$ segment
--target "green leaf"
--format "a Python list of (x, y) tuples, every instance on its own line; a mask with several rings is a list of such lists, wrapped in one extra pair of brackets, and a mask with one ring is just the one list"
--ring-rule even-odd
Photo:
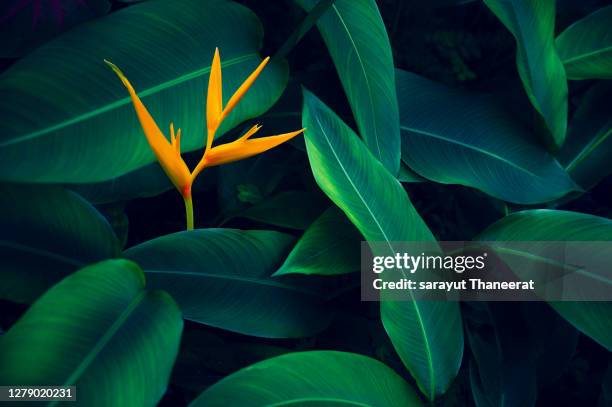
[[(137, 169), (156, 160), (148, 145), (124, 86), (102, 61), (107, 58), (119, 66), (129, 78), (162, 131), (167, 133), (170, 122), (182, 129), (182, 148), (185, 152), (203, 148), (205, 144), (205, 95), (210, 67), (215, 47), (219, 46), (223, 65), (224, 95), (228, 97), (262, 60), (257, 53), (262, 41), (262, 29), (259, 21), (253, 13), (237, 3), (219, 0), (203, 2), (195, 0), (152, 0), (125, 8), (90, 23), (78, 26), (65, 35), (46, 44), (12, 66), (0, 76), (0, 178), (4, 180), (77, 183), (106, 181)], [(246, 119), (262, 114), (274, 103), (286, 85), (287, 66), (282, 60), (267, 66), (253, 87), (224, 123), (219, 135)]]
[[(484, 241), (612, 241), (612, 220), (576, 212), (553, 210), (528, 210), (514, 213), (493, 224), (479, 235), (475, 240)], [(589, 336), (606, 348), (612, 350), (612, 306), (611, 302), (568, 302), (551, 302), (550, 305), (564, 318), (582, 332)]]
[(274, 276), (297, 273), (302, 274), (335, 275), (358, 271), (360, 266), (358, 254), (360, 250), (361, 235), (338, 208), (334, 206), (325, 211), (305, 232), (293, 249), (279, 270), (275, 272)]
[(268, 359), (241, 370), (223, 379), (202, 393), (190, 406), (195, 407), (234, 406), (238, 407), (295, 405), (326, 406), (336, 405), (417, 407), (423, 405), (418, 396), (408, 383), (390, 368), (377, 360), (354, 353), (331, 351), (310, 351), (308, 352), (296, 352)]
[(150, 287), (163, 289), (169, 292), (178, 302), (186, 319), (227, 330), (249, 335), (272, 338), (283, 338), (309, 336), (324, 328), (329, 321), (329, 312), (325, 312), (322, 298), (299, 287), (269, 277), (283, 259), (293, 240), (292, 236), (272, 231), (244, 231), (232, 229), (201, 229), (162, 236), (126, 250), (124, 256), (138, 263), (145, 270)]
[[(345, 91), (360, 133), (368, 147), (376, 158), (395, 176), (399, 170), (400, 152), (399, 118), (397, 100), (395, 90), (392, 51), (384, 24), (374, 0), (336, 0), (330, 8), (317, 22), (317, 26), (327, 46)], [(310, 11), (319, 0), (294, 0), (305, 10)]]
[(278, 194), (268, 198), (257, 204), (248, 208), (236, 216), (241, 217), (276, 226), (287, 228), (303, 230), (309, 227), (324, 209), (324, 202), (315, 195), (305, 191), (291, 190), (293, 191), (283, 191)]
[(417, 183), (424, 182), (427, 180), (413, 171), (402, 161), (400, 164), (399, 172), (397, 178), (400, 182), (407, 183)]
[(52, 285), (68, 274), (88, 264), (109, 258), (116, 257), (120, 254), (119, 243), (109, 224), (97, 210), (79, 196), (62, 188), (54, 186), (0, 184), (0, 275), (0, 298), (17, 302), (28, 303), (32, 302)]
[(458, 184), (476, 188), (494, 197), (513, 203), (530, 204), (540, 203), (554, 200), (577, 188), (559, 163), (529, 135), (529, 131), (492, 95), (470, 93), (447, 87), (406, 71), (396, 70), (398, 94), (400, 102), (402, 141), (402, 159), (411, 168), (419, 174), (434, 181), (446, 184)]
[[(435, 241), (434, 237), (413, 206), (402, 186), (372, 154), (350, 128), (314, 95), (304, 89), (303, 126), (308, 128), (306, 135), (306, 146), (313, 174), (319, 186), (346, 215), (368, 242), (386, 242), (388, 247), (384, 255), (393, 255), (397, 252), (392, 242), (413, 241)], [(438, 395), (444, 393), (457, 373), (461, 362), (463, 350), (463, 336), (458, 303), (426, 301), (382, 301), (381, 306), (381, 316), (383, 324), (400, 358), (417, 381), (419, 387), (428, 398), (433, 399)]]
[(612, 6), (607, 6), (596, 11), (571, 25), (560, 34), (556, 40), (557, 49), (568, 78), (576, 80), (597, 78), (604, 79), (612, 79), (612, 23)]
[(107, 0), (83, 0), (42, 1), (5, 0), (0, 3), (0, 58), (13, 58), (22, 56), (41, 44), (77, 25), (105, 14), (110, 10), (112, 4)]
[(146, 291), (144, 273), (136, 264), (123, 260), (109, 260), (83, 269), (67, 277), (44, 294), (0, 339), (0, 383), (7, 385), (31, 386), (35, 385), (76, 386), (78, 405), (95, 406), (155, 406), (163, 395), (178, 351), (183, 324), (180, 311), (171, 297), (163, 291)]
[(555, 0), (484, 0), (485, 3), (513, 35), (516, 39), (517, 51), (516, 59), (518, 71), (529, 99), (536, 110), (543, 118), (551, 134), (551, 144), (556, 147), (560, 147), (563, 143), (565, 138), (567, 122), (567, 102), (568, 90), (564, 67), (555, 48), (554, 36), (555, 16)]
[(603, 82), (596, 85), (587, 92), (573, 117), (567, 140), (558, 155), (558, 159), (572, 178), (582, 187), (587, 190), (612, 173), (612, 167), (610, 163), (612, 159), (612, 114), (610, 114), (609, 103), (612, 97), (612, 84)]

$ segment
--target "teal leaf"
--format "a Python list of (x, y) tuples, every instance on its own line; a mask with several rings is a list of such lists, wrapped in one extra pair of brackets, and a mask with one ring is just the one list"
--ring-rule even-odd
[(612, 116), (609, 106), (609, 102), (612, 97), (612, 84), (603, 82), (596, 85), (587, 92), (574, 114), (566, 142), (558, 155), (558, 159), (572, 178), (583, 188), (587, 190), (612, 173), (612, 167), (610, 163), (612, 159)]
[(390, 368), (374, 359), (358, 354), (334, 351), (310, 351), (286, 354), (263, 361), (243, 369), (223, 379), (205, 391), (189, 405), (193, 407), (234, 407), (296, 405), (323, 406), (337, 405), (417, 407), (424, 406), (418, 396), (408, 383)]
[(119, 243), (109, 224), (98, 211), (78, 195), (56, 186), (1, 184), (0, 189), (0, 270), (0, 298), (23, 303), (30, 303), (43, 293), (52, 285), (70, 273), (88, 264), (121, 255)]
[(200, 229), (162, 236), (126, 250), (124, 256), (135, 261), (145, 270), (149, 286), (166, 290), (177, 300), (186, 319), (219, 328), (248, 335), (272, 338), (301, 337), (311, 335), (326, 327), (330, 317), (320, 297), (298, 286), (269, 277), (282, 261), (293, 241), (292, 237), (282, 233), (270, 231), (223, 229)]
[(165, 392), (171, 371), (178, 351), (183, 324), (179, 308), (166, 292), (145, 290), (145, 279), (142, 270), (134, 263), (123, 260), (109, 260), (82, 269), (59, 282), (34, 303), (6, 334), (0, 336), (0, 382), (4, 385), (33, 386), (77, 386), (76, 398), (80, 406), (155, 406)]
[(603, 79), (612, 79), (612, 6), (607, 6), (596, 11), (571, 25), (556, 38), (556, 45), (568, 78), (577, 80), (598, 78)]
[[(357, 228), (368, 242), (387, 242), (388, 250), (384, 254), (393, 255), (397, 252), (392, 242), (413, 241), (435, 241), (434, 237), (413, 206), (400, 183), (372, 154), (348, 126), (313, 94), (304, 90), (303, 126), (307, 128), (306, 145), (312, 171), (319, 186)], [(381, 318), (385, 329), (401, 359), (416, 380), (422, 392), (430, 399), (444, 393), (458, 372), (463, 352), (463, 334), (458, 303), (426, 301), (382, 301), (381, 306)]]
[(325, 211), (305, 232), (299, 240), (279, 270), (275, 272), (274, 276), (297, 273), (302, 274), (333, 275), (343, 274), (358, 271), (360, 266), (358, 253), (360, 249), (361, 236), (359, 232), (340, 210), (334, 206)]
[(555, 17), (555, 0), (484, 0), (485, 3), (511, 33), (515, 36), (517, 49), (516, 60), (518, 71), (528, 97), (536, 111), (542, 116), (551, 134), (550, 144), (558, 149), (563, 143), (566, 135), (567, 117), (567, 99), (568, 93), (567, 82), (563, 65), (555, 47), (554, 37)]
[[(222, 0), (202, 2), (195, 0), (152, 0), (121, 9), (93, 22), (76, 27), (68, 33), (46, 44), (0, 74), (0, 179), (13, 181), (79, 183), (98, 182), (113, 179), (157, 160), (148, 145), (124, 87), (102, 60), (109, 59), (121, 68), (132, 83), (162, 131), (167, 133), (171, 122), (182, 129), (182, 150), (186, 152), (203, 148), (206, 139), (205, 108), (205, 95), (214, 48), (219, 46), (223, 66), (224, 94), (228, 98), (261, 61), (258, 51), (262, 40), (262, 30), (259, 20), (251, 11), (236, 3)], [(267, 66), (253, 87), (224, 123), (219, 136), (246, 119), (262, 114), (275, 102), (286, 85), (288, 72), (285, 61), (280, 60)]]
[(514, 117), (491, 95), (469, 93), (441, 85), (407, 71), (397, 70), (397, 86), (400, 103), (402, 140), (402, 159), (412, 169), (427, 179), (446, 184), (458, 184), (476, 188), (494, 197), (513, 203), (532, 204), (555, 200), (578, 188), (557, 161), (529, 135), (529, 130)]
[[(377, 6), (375, 0), (336, 0), (327, 12), (319, 18), (317, 25), (335, 65), (349, 102), (360, 134), (375, 157), (395, 176), (399, 170), (400, 152), (399, 118), (397, 99), (395, 90), (392, 51), (384, 24)], [(308, 12), (315, 6), (318, 0), (294, 0)]]
[[(493, 224), (479, 235), (476, 240), (483, 241), (607, 241), (612, 240), (612, 221), (606, 218), (575, 212), (555, 210), (528, 210), (514, 213)], [(612, 302), (566, 302), (551, 302), (550, 305), (564, 318), (579, 330), (593, 339), (609, 350), (612, 350), (612, 306)]]

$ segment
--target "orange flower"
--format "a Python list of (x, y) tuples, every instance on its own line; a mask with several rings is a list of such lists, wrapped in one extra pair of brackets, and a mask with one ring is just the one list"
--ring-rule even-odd
[(175, 136), (174, 127), (170, 122), (170, 141), (163, 134), (136, 93), (133, 87), (117, 66), (105, 60), (117, 75), (129, 92), (133, 105), (148, 142), (163, 169), (183, 197), (185, 204), (188, 230), (193, 229), (193, 210), (191, 192), (192, 185), (197, 176), (204, 168), (228, 163), (250, 157), (275, 147), (302, 133), (304, 129), (280, 135), (250, 139), (262, 126), (255, 125), (240, 138), (232, 142), (214, 147), (212, 145), (215, 134), (222, 122), (238, 103), (254, 82), (269, 60), (268, 56), (260, 64), (231, 97), (224, 108), (222, 98), (222, 82), (221, 65), (218, 48), (216, 49), (213, 59), (210, 72), (206, 108), (207, 138), (203, 156), (192, 173), (182, 158), (180, 148), (181, 131), (179, 128)]

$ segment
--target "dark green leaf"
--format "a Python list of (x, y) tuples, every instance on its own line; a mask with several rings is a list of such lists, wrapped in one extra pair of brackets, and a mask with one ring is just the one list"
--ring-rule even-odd
[[(608, 219), (576, 212), (551, 210), (529, 210), (514, 213), (493, 224), (478, 236), (476, 240), (485, 241), (612, 241), (612, 221)], [(578, 329), (608, 349), (612, 350), (612, 332), (609, 328), (612, 324), (612, 302), (565, 302), (551, 302), (550, 305), (563, 317)]]
[(334, 206), (323, 213), (306, 231), (295, 246), (281, 267), (274, 275), (276, 276), (295, 273), (306, 274), (333, 275), (348, 273), (359, 270), (359, 255), (361, 235), (338, 208)]
[[(304, 97), (303, 126), (308, 128), (306, 135), (306, 146), (314, 177), (321, 188), (346, 215), (369, 242), (387, 242), (388, 249), (384, 254), (393, 256), (396, 252), (392, 242), (405, 241), (435, 241), (434, 237), (413, 206), (401, 185), (372, 154), (350, 128), (316, 97), (305, 89)], [(428, 398), (433, 399), (438, 395), (444, 393), (457, 373), (463, 355), (463, 337), (458, 303), (426, 301), (382, 301), (381, 306), (381, 316), (383, 324), (398, 354)]]
[(79, 268), (91, 263), (118, 256), (120, 252), (119, 244), (109, 224), (99, 212), (79, 196), (62, 188), (49, 186), (1, 184), (0, 189), (0, 271), (2, 282), (0, 286), (0, 298), (27, 303), (31, 302), (63, 277)]
[(543, 118), (551, 134), (551, 144), (557, 147), (562, 145), (565, 138), (567, 122), (567, 100), (568, 90), (564, 67), (555, 48), (554, 36), (555, 18), (555, 0), (484, 0), (485, 3), (501, 21), (516, 39), (517, 50), (516, 59), (518, 71), (529, 99), (536, 110)]
[(171, 297), (163, 291), (146, 291), (144, 274), (136, 264), (123, 260), (109, 260), (83, 269), (69, 276), (53, 287), (34, 303), (0, 340), (0, 381), (3, 385), (76, 386), (78, 405), (93, 406), (151, 406), (156, 404), (165, 392), (168, 381), (178, 350), (183, 323), (179, 309)]
[[(182, 129), (182, 148), (184, 152), (200, 149), (205, 145), (205, 95), (209, 69), (215, 47), (219, 46), (223, 63), (224, 94), (227, 99), (261, 60), (257, 52), (262, 40), (261, 24), (253, 13), (237, 3), (219, 0), (203, 2), (195, 0), (152, 0), (122, 9), (94, 22), (76, 27), (69, 33), (45, 45), (13, 65), (0, 76), (0, 176), (3, 180), (80, 183), (105, 181), (122, 175), (155, 161), (124, 87), (102, 60), (109, 59), (119, 66), (131, 81), (162, 131), (167, 132), (170, 121)], [(240, 122), (265, 112), (279, 96), (287, 82), (287, 67), (283, 60), (267, 66), (253, 87), (224, 123), (220, 135)]]
[(596, 85), (587, 92), (575, 113), (568, 134), (567, 140), (558, 155), (558, 159), (572, 178), (582, 187), (587, 190), (612, 173), (612, 167), (610, 163), (612, 159), (612, 116), (609, 106), (610, 100), (612, 100), (612, 87), (610, 83), (604, 82)]
[(529, 130), (514, 117), (492, 95), (472, 94), (446, 87), (409, 72), (397, 70), (397, 84), (400, 103), (402, 139), (402, 158), (408, 166), (424, 177), (446, 184), (461, 184), (479, 189), (497, 198), (514, 203), (531, 204), (554, 200), (577, 188), (558, 162), (529, 135)]
[[(375, 0), (336, 0), (330, 8), (317, 22), (317, 26), (326, 44), (336, 68), (354, 115), (360, 133), (368, 147), (392, 174), (396, 175), (399, 170), (400, 154), (399, 117), (395, 90), (392, 53), (386, 30)], [(295, 0), (300, 6), (309, 11), (315, 6), (318, 0)]]
[(416, 393), (397, 373), (377, 360), (357, 354), (333, 351), (312, 351), (287, 354), (263, 361), (241, 370), (225, 378), (202, 393), (190, 406), (195, 407), (203, 406), (210, 407), (218, 406), (231, 407), (298, 405), (305, 406), (330, 406), (334, 405), (415, 407), (423, 405)]
[(194, 231), (182, 232), (160, 237), (131, 248), (125, 251), (125, 256), (139, 263), (146, 272), (150, 287), (161, 288), (169, 292), (178, 302), (186, 319), (232, 331), (250, 335), (274, 338), (300, 337), (310, 335), (324, 328), (329, 321), (329, 312), (324, 312), (321, 298), (296, 286), (269, 277), (282, 261), (293, 240), (292, 236), (272, 231), (243, 231), (231, 229), (200, 229)]
[(568, 79), (588, 79), (595, 78), (608, 79), (612, 78), (612, 5), (600, 9), (573, 24), (563, 31), (556, 39), (556, 46), (567, 75)]

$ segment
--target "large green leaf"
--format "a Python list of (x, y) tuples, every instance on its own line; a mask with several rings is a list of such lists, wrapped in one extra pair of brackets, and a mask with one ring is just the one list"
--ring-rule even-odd
[[(123, 69), (162, 130), (167, 131), (170, 121), (182, 129), (182, 147), (185, 152), (201, 148), (205, 145), (205, 95), (209, 69), (215, 47), (219, 46), (223, 63), (224, 95), (228, 98), (261, 60), (257, 52), (262, 40), (261, 26), (255, 15), (237, 3), (220, 0), (203, 2), (195, 0), (152, 0), (122, 9), (103, 18), (77, 27), (65, 35), (46, 44), (12, 66), (0, 76), (0, 176), (3, 180), (50, 182), (99, 182), (119, 176), (155, 161), (123, 85), (102, 61), (107, 58)], [(287, 68), (283, 60), (268, 66), (244, 99), (225, 121), (220, 134), (246, 119), (261, 114), (278, 98), (287, 81)]]
[(567, 122), (567, 100), (568, 90), (564, 67), (555, 48), (554, 36), (555, 16), (555, 0), (484, 0), (485, 3), (501, 21), (516, 39), (517, 51), (516, 59), (518, 71), (529, 99), (536, 110), (543, 118), (551, 134), (551, 144), (557, 147), (562, 145), (565, 138)]
[(575, 113), (573, 117), (567, 140), (558, 155), (558, 159), (572, 178), (584, 189), (589, 189), (594, 186), (600, 181), (612, 173), (612, 167), (610, 163), (612, 159), (612, 116), (609, 106), (609, 102), (612, 97), (612, 84), (605, 82), (596, 85), (585, 94), (584, 98)]
[[(476, 240), (485, 241), (612, 241), (612, 220), (576, 212), (552, 210), (528, 210), (514, 213), (493, 224), (478, 236)], [(612, 351), (612, 302), (571, 302), (551, 302), (550, 305), (562, 316), (578, 329), (608, 349)]]
[(293, 249), (279, 270), (275, 272), (274, 276), (296, 273), (304, 274), (335, 275), (359, 271), (359, 256), (355, 255), (360, 251), (361, 235), (338, 208), (334, 206), (325, 211), (305, 232)]
[(136, 264), (123, 260), (109, 260), (83, 269), (67, 277), (44, 294), (0, 339), (0, 384), (28, 386), (36, 385), (77, 386), (77, 405), (88, 406), (154, 406), (164, 394), (178, 350), (183, 324), (179, 308), (170, 296), (162, 291), (146, 291), (144, 273)]
[[(371, 0), (336, 0), (327, 12), (318, 19), (317, 26), (327, 46), (345, 91), (361, 136), (375, 157), (379, 159), (394, 176), (399, 170), (400, 150), (399, 120), (397, 99), (395, 90), (392, 53), (386, 30), (375, 1)], [(318, 0), (294, 0), (308, 12), (317, 4)]]
[(0, 298), (27, 303), (31, 302), (52, 285), (68, 274), (85, 265), (105, 259), (118, 256), (120, 252), (119, 244), (109, 224), (100, 213), (78, 195), (55, 186), (36, 186), (0, 184), (0, 280)]
[(297, 286), (269, 277), (279, 265), (293, 240), (292, 236), (272, 231), (244, 231), (232, 229), (202, 229), (167, 235), (125, 250), (125, 256), (137, 262), (145, 270), (150, 287), (161, 288), (169, 292), (178, 302), (186, 319), (232, 331), (250, 335), (275, 338), (300, 337), (310, 335), (324, 328), (329, 321), (329, 312), (325, 312), (321, 298)]
[[(306, 146), (313, 174), (319, 186), (346, 215), (369, 242), (386, 242), (388, 249), (384, 254), (393, 256), (397, 251), (393, 242), (412, 241), (435, 241), (434, 237), (413, 206), (399, 181), (378, 161), (349, 127), (315, 96), (304, 90), (303, 126), (308, 128), (306, 135)], [(421, 390), (431, 399), (445, 391), (457, 373), (461, 362), (463, 350), (463, 334), (458, 303), (427, 301), (382, 301), (381, 306), (381, 316), (383, 324), (398, 354), (418, 383)]]
[(338, 406), (343, 405), (380, 407), (393, 406), (415, 407), (423, 405), (416, 393), (407, 382), (391, 369), (377, 360), (357, 354), (333, 351), (311, 351), (286, 354), (254, 364), (223, 379), (202, 393), (190, 406), (195, 407), (233, 406), (241, 407), (299, 405), (303, 406)]
[(554, 200), (577, 188), (558, 162), (530, 136), (529, 130), (507, 111), (493, 95), (473, 94), (447, 87), (406, 71), (396, 70), (396, 79), (400, 104), (402, 140), (402, 159), (408, 166), (421, 175), (432, 180), (447, 184), (460, 184), (476, 188), (497, 198), (514, 203), (531, 204)]
[(568, 79), (586, 79), (597, 78), (608, 79), (612, 78), (612, 5), (600, 9), (573, 24), (563, 31), (556, 39), (556, 45), (567, 75)]

